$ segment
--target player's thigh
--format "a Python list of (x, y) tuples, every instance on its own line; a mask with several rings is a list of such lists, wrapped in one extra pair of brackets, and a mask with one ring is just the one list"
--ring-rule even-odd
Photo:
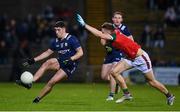
[(129, 65), (125, 60), (122, 60), (118, 62), (113, 68), (112, 73), (118, 73), (118, 74), (123, 72), (124, 71), (129, 69), (133, 67)]
[(52, 58), (48, 60), (43, 64), (49, 69), (56, 70), (58, 70), (60, 67), (60, 65), (57, 59), (56, 58)]
[(55, 84), (64, 78), (67, 78), (67, 74), (61, 69), (60, 68), (50, 80), (48, 83), (54, 85)]
[[(118, 64), (118, 62), (114, 62), (114, 63), (112, 63), (111, 71), (112, 69), (115, 68), (115, 66)], [(120, 62), (120, 61), (119, 61)]]
[(155, 77), (153, 71), (152, 70), (146, 73), (144, 73), (145, 75), (145, 77), (147, 81), (151, 81), (155, 80)]
[(111, 63), (107, 64), (103, 64), (102, 67), (101, 72), (101, 76), (103, 79), (107, 78), (112, 68), (113, 64)]

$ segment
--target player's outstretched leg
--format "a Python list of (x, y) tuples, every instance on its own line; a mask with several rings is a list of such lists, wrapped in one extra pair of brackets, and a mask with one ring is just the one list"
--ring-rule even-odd
[(25, 87), (23, 88), (30, 89), (32, 87), (32, 83), (28, 84), (24, 84), (21, 80), (16, 80), (15, 83), (20, 86)]
[(109, 75), (110, 81), (110, 91), (108, 97), (107, 96), (106, 101), (110, 101), (114, 100), (115, 90), (116, 81), (115, 80), (111, 75)]
[(123, 77), (121, 75), (117, 74), (113, 76), (117, 77), (116, 78), (116, 79), (120, 85), (122, 89), (123, 93), (123, 96), (117, 100), (116, 99), (116, 103), (121, 103), (126, 100), (132, 100), (133, 98), (131, 94), (128, 89)]
[(110, 101), (114, 100), (114, 96), (115, 88), (116, 81), (114, 79), (110, 74), (110, 72), (113, 66), (114, 65), (110, 63), (108, 64), (103, 64), (101, 74), (101, 78), (104, 80), (106, 80), (110, 82), (109, 86), (110, 84), (110, 91), (106, 99), (106, 101)]
[(167, 100), (167, 104), (169, 105), (173, 105), (175, 98), (175, 96), (169, 92), (165, 86), (161, 83), (155, 79), (152, 69), (150, 72), (146, 73), (145, 74), (147, 80), (150, 85), (155, 88), (161, 92), (166, 96)]
[(130, 66), (124, 61), (121, 61), (117, 63), (117, 64), (112, 71), (111, 74), (116, 80), (117, 82), (120, 86), (121, 87), (124, 94), (121, 98), (116, 101), (116, 103), (120, 103), (126, 100), (132, 100), (133, 98), (129, 91), (128, 92), (128, 88), (123, 77), (121, 77), (123, 76), (118, 74), (120, 74), (124, 71), (132, 67)]
[(67, 77), (66, 73), (61, 69), (56, 72), (56, 73), (45, 86), (41, 91), (39, 95), (33, 100), (33, 103), (39, 103), (41, 99), (47, 95), (49, 93), (50, 93), (54, 85), (58, 82), (65, 77)]

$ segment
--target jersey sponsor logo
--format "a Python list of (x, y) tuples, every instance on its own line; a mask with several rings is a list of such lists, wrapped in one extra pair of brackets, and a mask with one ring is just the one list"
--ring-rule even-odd
[(67, 50), (59, 50), (58, 53), (63, 54), (65, 54), (71, 50), (69, 49), (65, 49)]

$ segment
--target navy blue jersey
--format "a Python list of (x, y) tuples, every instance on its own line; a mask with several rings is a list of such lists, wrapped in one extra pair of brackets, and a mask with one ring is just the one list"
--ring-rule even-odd
[(66, 37), (67, 38), (62, 39), (62, 40), (57, 38), (53, 39), (50, 44), (50, 49), (54, 51), (57, 51), (58, 53), (58, 60), (61, 62), (65, 60), (70, 58), (72, 56), (76, 54), (76, 49), (82, 46), (80, 44), (76, 37), (68, 34)]
[(127, 26), (123, 24), (119, 25), (121, 26), (118, 26), (119, 31), (123, 33), (123, 34), (127, 36), (131, 36), (131, 34)]

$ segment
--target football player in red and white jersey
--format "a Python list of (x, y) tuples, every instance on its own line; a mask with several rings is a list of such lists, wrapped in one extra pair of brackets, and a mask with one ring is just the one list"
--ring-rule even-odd
[[(154, 74), (152, 68), (151, 61), (147, 53), (142, 49), (141, 50), (141, 46), (132, 40), (128, 38), (123, 34), (114, 28), (113, 24), (105, 22), (102, 26), (102, 27), (101, 31), (100, 31), (93, 27), (85, 23), (82, 17), (78, 14), (77, 15), (77, 20), (81, 26), (88, 30), (89, 31), (97, 37), (107, 40), (109, 40), (113, 47), (120, 50), (124, 52), (124, 54), (132, 61), (129, 61), (125, 59), (121, 61), (115, 66), (111, 72), (111, 74), (116, 80), (120, 85), (122, 89), (127, 88), (127, 87), (122, 78), (119, 74), (128, 69), (133, 67), (139, 70), (144, 73), (147, 80), (150, 85), (158, 90), (162, 93), (167, 97), (167, 104), (169, 105), (173, 105), (175, 98), (175, 96), (169, 92), (165, 86), (161, 83), (155, 79)], [(116, 101), (116, 103), (120, 103), (120, 102), (124, 101), (125, 97), (122, 97)]]

